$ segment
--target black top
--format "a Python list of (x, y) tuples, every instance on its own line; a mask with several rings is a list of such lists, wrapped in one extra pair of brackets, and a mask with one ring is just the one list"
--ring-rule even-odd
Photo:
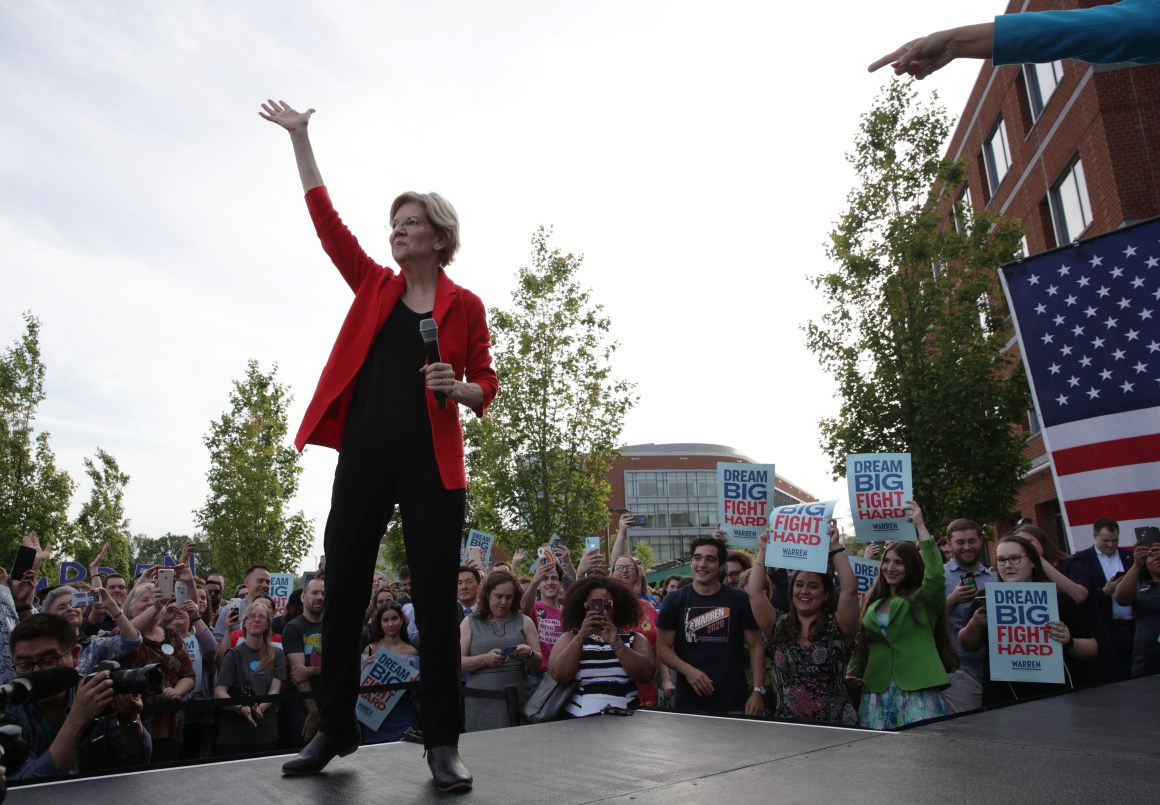
[(419, 370), (426, 364), (425, 351), (419, 329), (419, 322), (432, 317), (431, 313), (415, 313), (400, 300), (395, 306), (377, 335), (359, 371), (343, 434), (342, 445), (386, 449), (433, 448), (424, 379)]

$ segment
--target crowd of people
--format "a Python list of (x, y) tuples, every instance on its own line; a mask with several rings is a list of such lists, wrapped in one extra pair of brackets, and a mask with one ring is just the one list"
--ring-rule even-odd
[[(504, 691), (513, 690), (521, 711), (545, 679), (567, 690), (558, 718), (572, 718), (658, 705), (689, 713), (762, 715), (788, 721), (885, 729), (1086, 685), (1160, 672), (1160, 545), (1142, 539), (1133, 552), (1118, 548), (1119, 525), (1106, 518), (1095, 523), (1093, 548), (1065, 556), (1043, 530), (1026, 522), (988, 547), (978, 523), (956, 518), (936, 542), (915, 502), (907, 510), (920, 539), (869, 546), (865, 553), (881, 558), (879, 576), (860, 604), (846, 543), (831, 523), (828, 572), (789, 572), (765, 567), (766, 532), (755, 555), (728, 548), (721, 532), (692, 541), (689, 576), (671, 576), (651, 587), (639, 562), (625, 551), (632, 515), (624, 515), (607, 559), (599, 550), (586, 551), (575, 566), (563, 544), (530, 563), (531, 576), (516, 576), (525, 554), (484, 569), (474, 558), (460, 568), (457, 605), (467, 731), (520, 724)], [(166, 580), (164, 567), (152, 567), (135, 579), (99, 573), (103, 556), (94, 561), (88, 583), (48, 588), (34, 601), (35, 568), (19, 579), (0, 576), (11, 597), (11, 611), (0, 619), (0, 682), (56, 667), (77, 669), (77, 686), (34, 702), (7, 707), (31, 748), (27, 759), (7, 777), (20, 781), (194, 759), (302, 749), (318, 731), (325, 579), (316, 574), (294, 592), (281, 614), (270, 597), (270, 569), (255, 564), (234, 588), (217, 572), (195, 578), (187, 560), (190, 544)], [(1062, 647), (1067, 673), (1064, 685), (993, 681), (988, 671), (986, 585), (1049, 580), (1056, 584), (1059, 619), (1048, 624), (1050, 638)], [(386, 651), (421, 675), (418, 631), (407, 568), (394, 580), (377, 573), (369, 593), (362, 651), (364, 667)], [(422, 699), (415, 688), (403, 691), (382, 723), (361, 726), (363, 744), (420, 737)], [(131, 690), (114, 677), (128, 669), (148, 669), (149, 686)], [(25, 542), (45, 556), (34, 533)], [(189, 591), (180, 602), (172, 587)]]

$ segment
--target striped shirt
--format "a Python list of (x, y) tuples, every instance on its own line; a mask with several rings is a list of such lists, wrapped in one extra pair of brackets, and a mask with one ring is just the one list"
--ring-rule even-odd
[[(565, 712), (572, 717), (580, 717), (599, 713), (608, 705), (623, 708), (635, 708), (640, 705), (636, 685), (621, 665), (610, 645), (589, 637), (583, 642), (576, 678), (578, 684), (575, 693), (565, 707)], [(636, 636), (634, 632), (619, 635), (627, 646), (631, 646)]]

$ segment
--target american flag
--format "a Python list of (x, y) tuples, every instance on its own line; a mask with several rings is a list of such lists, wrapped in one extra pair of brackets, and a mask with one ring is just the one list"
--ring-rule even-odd
[(1005, 266), (1000, 271), (1048, 451), (1073, 551), (1092, 545), (1091, 524), (1100, 517), (1111, 517), (1120, 523), (1121, 546), (1133, 544), (1135, 526), (1160, 524), (1160, 217)]

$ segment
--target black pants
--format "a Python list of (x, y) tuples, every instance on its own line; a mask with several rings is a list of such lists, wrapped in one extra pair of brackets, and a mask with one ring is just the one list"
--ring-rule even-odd
[(456, 746), (463, 727), (463, 708), (460, 681), (460, 652), (456, 592), (466, 491), (444, 489), (432, 450), (391, 450), (345, 447), (340, 452), (325, 535), (325, 606), (322, 627), (322, 683), (320, 729), (330, 735), (343, 735), (351, 731), (360, 673), (360, 653), (363, 621), (370, 593), (378, 547), (395, 505), (399, 506), (412, 585), (411, 595), (420, 634), (420, 714), (425, 746)]

